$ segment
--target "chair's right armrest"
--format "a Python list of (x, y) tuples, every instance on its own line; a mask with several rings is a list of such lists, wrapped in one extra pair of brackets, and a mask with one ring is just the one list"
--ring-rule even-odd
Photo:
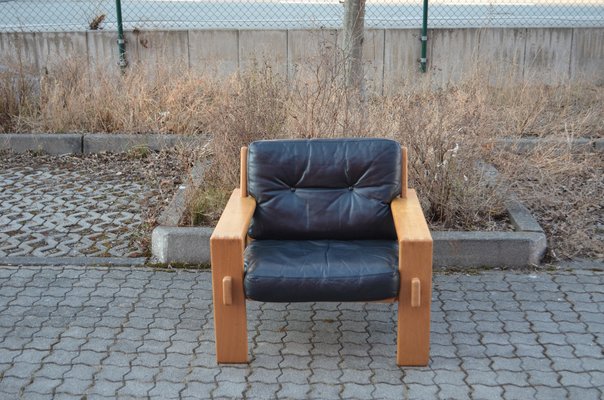
[(255, 210), (256, 203), (254, 198), (250, 196), (245, 197), (241, 197), (240, 189), (235, 189), (232, 194), (210, 238), (211, 243), (218, 241), (231, 240), (245, 240), (250, 222)]
[(425, 218), (415, 190), (409, 188), (407, 198), (397, 198), (392, 201), (391, 206), (398, 242), (432, 242), (432, 238)]

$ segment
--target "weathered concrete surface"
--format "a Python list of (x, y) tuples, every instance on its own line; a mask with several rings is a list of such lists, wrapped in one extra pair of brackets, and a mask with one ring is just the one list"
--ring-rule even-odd
[(570, 77), (571, 47), (572, 43), (573, 29), (567, 28), (551, 28), (545, 29), (527, 29), (527, 33), (525, 57), (524, 77), (532, 81), (547, 83), (560, 83), (568, 81)]
[(580, 138), (568, 139), (555, 137), (551, 138), (546, 137), (544, 138), (499, 138), (494, 141), (496, 145), (508, 151), (512, 151), (519, 154), (524, 154), (532, 151), (539, 146), (557, 146), (561, 148), (569, 149), (573, 152), (599, 151), (602, 145), (603, 139)]
[(189, 32), (189, 62), (191, 70), (197, 72), (211, 72), (214, 76), (225, 77), (229, 76), (237, 72), (239, 65), (239, 57), (238, 40), (239, 32), (236, 30), (193, 30)]
[(115, 152), (113, 153), (125, 152), (131, 149), (144, 147), (154, 151), (175, 147), (185, 144), (191, 144), (204, 139), (195, 136), (177, 135), (164, 135), (160, 134), (148, 135), (124, 134), (85, 134), (83, 137), (83, 153), (87, 154), (103, 152)]
[(527, 208), (518, 200), (514, 199), (507, 202), (506, 207), (508, 211), (509, 216), (514, 227), (516, 231), (531, 232), (535, 232), (544, 233), (543, 229)]
[[(400, 88), (413, 83), (421, 77), (419, 73), (420, 67), (419, 60), (421, 53), (420, 31), (408, 29), (389, 29), (385, 31), (384, 68), (384, 94), (391, 94)], [(432, 55), (431, 46), (428, 46), (427, 56), (430, 60)]]
[(475, 29), (433, 29), (428, 32), (429, 38), (429, 44), (431, 48), (431, 57), (428, 61), (428, 67), (430, 71), (430, 79), (437, 86), (441, 86), (445, 85), (449, 82), (456, 82), (475, 74), (477, 65), (476, 61), (478, 57), (479, 45), (479, 30)]
[(28, 151), (42, 151), (46, 153), (55, 155), (66, 154), (76, 154), (82, 152), (82, 139), (80, 134), (62, 134), (58, 135), (36, 134), (2, 134), (0, 137), (0, 150), (10, 150), (14, 152), (20, 153)]
[(547, 245), (545, 234), (536, 232), (462, 232), (452, 231), (450, 232), (432, 232), (434, 243), (434, 266), (439, 267), (453, 267), (457, 266), (470, 267), (480, 267), (484, 266), (497, 267), (522, 267), (530, 265), (538, 265), (543, 257)]
[(337, 58), (337, 48), (338, 32), (335, 30), (290, 30), (287, 37), (288, 43), (287, 49), (288, 53), (288, 78), (293, 79), (298, 76), (315, 76), (317, 69), (322, 69), (325, 71), (333, 71)]
[(525, 49), (527, 33), (525, 28), (493, 28), (479, 31), (478, 58), (478, 67), (482, 69), (487, 75), (492, 83), (502, 82), (503, 83), (516, 81), (522, 79), (524, 71)]
[(20, 64), (38, 71), (37, 45), (36, 34), (26, 32), (20, 33), (0, 32), (0, 65), (16, 66)]
[(165, 31), (151, 31), (141, 30), (135, 32), (134, 36), (137, 42), (136, 51), (136, 56), (132, 58), (132, 53), (130, 53), (131, 57), (128, 61), (131, 63), (139, 63), (145, 66), (153, 66), (157, 68), (176, 68), (187, 69), (189, 66), (189, 44), (188, 31), (169, 30)]
[(154, 229), (152, 235), (152, 252), (159, 262), (164, 263), (173, 263), (202, 264), (209, 263), (210, 257), (209, 240), (213, 230), (212, 228), (204, 227), (175, 227), (159, 226)]
[(241, 30), (239, 33), (239, 64), (241, 69), (245, 70), (255, 65), (262, 66), (267, 65), (275, 72), (285, 77), (287, 73), (287, 30)]
[[(429, 79), (437, 86), (461, 79), (474, 73), (478, 67), (486, 69), (492, 82), (509, 82), (510, 76), (523, 76), (527, 79), (552, 84), (581, 79), (604, 80), (604, 28), (462, 28), (462, 29), (429, 29), (428, 50), (429, 74), (420, 75), (417, 61), (420, 55), (419, 29), (367, 30), (363, 52), (369, 89), (381, 93), (382, 87), (390, 90), (410, 82)], [(228, 75), (240, 68), (248, 68), (254, 63), (267, 64), (276, 72), (290, 77), (307, 63), (311, 69), (316, 67), (317, 58), (313, 43), (304, 43), (304, 37), (313, 36), (317, 30), (226, 30), (193, 30), (189, 31), (125, 31), (127, 58), (132, 65), (138, 64), (187, 67), (197, 70), (208, 70), (222, 76)], [(87, 56), (91, 65), (114, 68), (118, 66), (117, 33), (107, 31), (90, 31), (86, 33), (0, 33), (0, 65), (20, 57), (24, 64), (33, 66), (36, 70), (49, 64), (52, 58)], [(334, 30), (325, 30), (329, 36)]]
[[(87, 38), (89, 62), (91, 66), (102, 67), (109, 67), (117, 70), (119, 63), (119, 58), (117, 42), (117, 32), (105, 31), (87, 31)], [(135, 35), (131, 32), (125, 31), (124, 36), (126, 43), (126, 60), (136, 60), (138, 52), (138, 42)]]
[(58, 68), (68, 57), (77, 62), (87, 63), (88, 53), (87, 38), (85, 32), (41, 32), (36, 34), (37, 56), (38, 68), (49, 71)]
[(570, 76), (574, 80), (576, 79), (581, 80), (586, 79), (594, 81), (598, 84), (604, 84), (604, 29), (573, 29), (573, 33)]
[(198, 188), (202, 185), (206, 168), (209, 166), (206, 164), (198, 163), (192, 168), (189, 176), (185, 183), (179, 187), (168, 205), (157, 219), (158, 225), (163, 226), (175, 227), (179, 225), (187, 206), (186, 201), (187, 187)]

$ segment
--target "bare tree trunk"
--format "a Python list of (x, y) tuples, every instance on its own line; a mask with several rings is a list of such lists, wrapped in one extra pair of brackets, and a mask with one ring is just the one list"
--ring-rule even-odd
[(363, 80), (362, 50), (364, 38), (364, 24), (365, 6), (366, 0), (346, 0), (345, 6), (344, 25), (343, 29), (344, 39), (343, 40), (345, 83), (348, 89), (358, 89), (362, 97), (364, 91)]

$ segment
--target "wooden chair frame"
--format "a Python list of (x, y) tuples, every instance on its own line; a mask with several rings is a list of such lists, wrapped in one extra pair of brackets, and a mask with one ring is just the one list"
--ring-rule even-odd
[[(415, 191), (407, 188), (408, 177), (407, 170), (407, 149), (402, 147), (402, 186), (401, 195), (392, 201), (391, 206), (399, 247), (399, 261), (400, 287), (398, 297), (390, 301), (398, 301), (397, 351), (396, 362), (402, 366), (423, 366), (428, 364), (430, 336), (430, 315), (432, 280), (432, 239)], [(240, 188), (234, 190), (210, 239), (215, 333), (217, 363), (248, 363), (248, 345), (246, 311), (243, 283), (244, 274), (243, 263), (243, 253), (248, 240), (247, 233), (256, 205), (254, 198), (247, 194), (247, 146), (241, 149), (241, 173)]]

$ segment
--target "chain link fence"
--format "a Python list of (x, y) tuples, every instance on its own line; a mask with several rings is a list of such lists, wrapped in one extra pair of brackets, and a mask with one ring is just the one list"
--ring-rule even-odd
[[(345, 0), (133, 0), (121, 0), (124, 29), (198, 29), (211, 28), (234, 29), (284, 29), (341, 28)], [(465, 27), (604, 27), (604, 0), (518, 0), (431, 0), (429, 7), (429, 28)], [(61, 31), (116, 30), (116, 5), (114, 0), (0, 0), (0, 31)], [(370, 28), (420, 28), (422, 19), (422, 0), (367, 0), (365, 27)]]

